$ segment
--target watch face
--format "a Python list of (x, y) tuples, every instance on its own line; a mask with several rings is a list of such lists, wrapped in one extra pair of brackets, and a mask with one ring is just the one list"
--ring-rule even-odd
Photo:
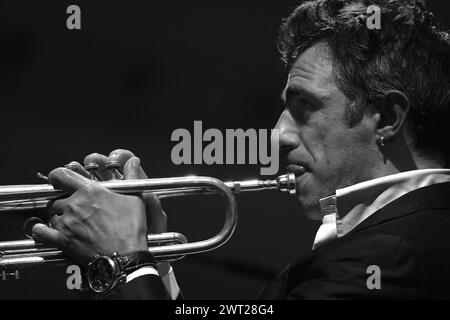
[(116, 272), (116, 267), (114, 262), (111, 258), (102, 256), (93, 261), (89, 267), (87, 275), (89, 285), (93, 291), (100, 293), (104, 292), (110, 288), (113, 284), (115, 280)]

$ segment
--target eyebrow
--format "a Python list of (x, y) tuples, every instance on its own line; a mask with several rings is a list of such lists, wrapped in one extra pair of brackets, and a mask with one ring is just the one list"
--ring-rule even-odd
[(310, 96), (310, 95), (306, 90), (298, 88), (287, 87), (282, 91), (281, 96), (281, 100), (285, 106), (291, 98), (299, 94), (305, 94), (306, 96)]
[(289, 86), (284, 89), (283, 90), (281, 94), (281, 99), (282, 103), (286, 106), (289, 100), (293, 98), (294, 96), (298, 95), (302, 95), (307, 98), (316, 102), (319, 101), (319, 98), (309, 91), (302, 87), (293, 87)]

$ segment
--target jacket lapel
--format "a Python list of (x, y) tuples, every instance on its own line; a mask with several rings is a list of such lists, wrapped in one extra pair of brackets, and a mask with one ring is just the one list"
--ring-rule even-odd
[(369, 228), (390, 220), (413, 214), (420, 210), (436, 208), (450, 208), (450, 182), (445, 182), (421, 188), (408, 193), (390, 203), (373, 214), (361, 223), (348, 234), (351, 234)]

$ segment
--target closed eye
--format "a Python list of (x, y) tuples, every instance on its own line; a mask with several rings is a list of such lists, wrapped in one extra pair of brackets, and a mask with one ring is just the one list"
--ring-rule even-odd
[(306, 99), (302, 98), (298, 98), (293, 101), (289, 104), (288, 109), (291, 114), (296, 121), (301, 124), (307, 123), (309, 119), (313, 112), (317, 109), (311, 102)]

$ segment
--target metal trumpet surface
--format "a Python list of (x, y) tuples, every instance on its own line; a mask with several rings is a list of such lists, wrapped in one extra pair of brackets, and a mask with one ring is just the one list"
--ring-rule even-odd
[[(160, 199), (201, 194), (217, 194), (223, 199), (225, 207), (225, 222), (220, 232), (213, 237), (208, 239), (190, 243), (181, 233), (169, 232), (156, 235), (148, 235), (149, 249), (157, 260), (164, 261), (178, 260), (186, 255), (209, 251), (217, 248), (226, 243), (233, 233), (237, 223), (237, 209), (235, 194), (248, 191), (277, 190), (291, 194), (295, 194), (295, 175), (290, 173), (271, 180), (254, 180), (223, 182), (215, 178), (198, 176), (133, 180), (116, 180), (98, 183), (111, 191), (123, 194), (137, 194), (149, 192), (156, 194)], [(48, 247), (31, 239), (8, 241), (0, 242), (0, 270), (15, 270), (44, 263), (67, 262), (68, 260), (60, 250)], [(54, 189), (52, 185), (45, 184), (43, 185), (32, 185), (0, 186), (0, 212), (11, 212), (43, 208), (47, 207), (48, 202), (56, 198), (66, 196), (64, 191)]]

